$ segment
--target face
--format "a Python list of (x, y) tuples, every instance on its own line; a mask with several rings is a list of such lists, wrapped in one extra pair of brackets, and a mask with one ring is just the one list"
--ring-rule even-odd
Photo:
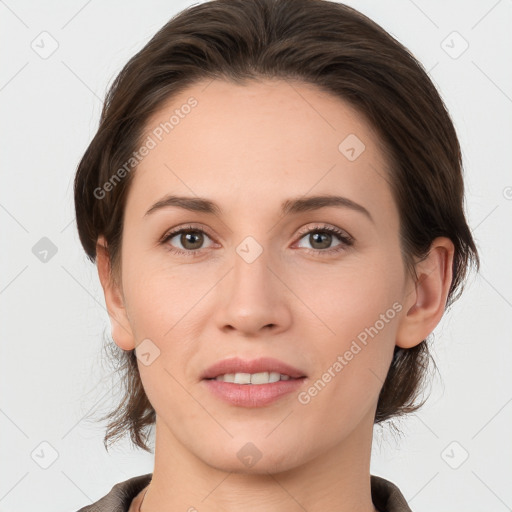
[[(377, 137), (363, 117), (344, 102), (309, 85), (276, 81), (254, 82), (241, 86), (219, 81), (197, 83), (173, 99), (149, 120), (144, 138), (151, 147), (138, 166), (126, 201), (122, 249), (121, 279), (124, 304), (134, 346), (143, 342), (148, 365), (138, 362), (143, 386), (157, 414), (157, 439), (193, 455), (208, 465), (230, 471), (289, 470), (345, 445), (363, 427), (371, 430), (378, 395), (391, 361), (398, 325), (406, 310), (404, 302), (410, 288), (399, 246), (399, 215), (386, 178), (388, 171)], [(271, 357), (298, 369), (304, 377), (288, 385), (291, 390), (265, 403), (235, 403), (212, 392), (213, 384), (201, 377), (212, 364), (234, 356), (247, 361)], [(170, 195), (211, 201), (217, 210), (183, 208), (175, 201), (151, 208)], [(241, 463), (243, 450), (262, 456), (253, 469)], [(342, 197), (334, 201), (307, 201), (316, 196)], [(192, 96), (197, 101), (192, 108), (183, 107)], [(165, 124), (178, 109), (172, 128)]]

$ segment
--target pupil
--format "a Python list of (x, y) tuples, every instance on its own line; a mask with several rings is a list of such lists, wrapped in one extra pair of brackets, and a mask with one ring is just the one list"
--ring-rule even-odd
[[(322, 246), (322, 248), (328, 247), (329, 245), (330, 239), (332, 235), (331, 235), (328, 233), (318, 233), (311, 235), (314, 241), (312, 244), (314, 247), (314, 243), (317, 243), (317, 240), (314, 239), (317, 238), (327, 237), (327, 240), (325, 240)], [(321, 239), (319, 243), (322, 244)], [(326, 241), (328, 242), (326, 243), (325, 243)]]
[[(201, 234), (197, 232), (191, 232), (193, 233), (188, 232), (190, 233), (184, 233), (182, 236), (182, 240), (181, 242), (184, 247), (186, 247), (186, 243), (190, 243), (189, 237), (192, 237), (192, 241), (191, 242), (193, 246), (191, 249), (195, 249), (201, 246), (202, 239), (201, 238)], [(198, 240), (197, 239), (195, 243), (193, 239), (195, 236)]]

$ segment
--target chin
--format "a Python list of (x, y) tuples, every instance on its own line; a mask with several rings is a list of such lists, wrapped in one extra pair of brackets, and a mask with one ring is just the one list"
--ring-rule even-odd
[[(251, 436), (236, 437), (228, 442), (226, 446), (209, 452), (195, 453), (206, 464), (216, 469), (237, 474), (268, 475), (287, 471), (303, 463), (304, 453), (295, 446), (284, 446), (282, 442), (276, 439), (277, 444), (262, 437), (260, 441), (258, 436), (251, 437), (255, 440), (250, 442)], [(298, 458), (300, 453), (300, 461)]]

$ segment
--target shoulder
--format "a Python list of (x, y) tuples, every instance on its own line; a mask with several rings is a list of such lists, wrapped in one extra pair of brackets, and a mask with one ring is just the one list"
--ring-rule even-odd
[(371, 475), (371, 486), (372, 500), (375, 506), (382, 512), (412, 512), (399, 488), (394, 483), (376, 475)]
[(112, 488), (107, 494), (97, 501), (76, 511), (78, 512), (127, 512), (133, 499), (144, 487), (148, 485), (152, 476), (152, 472), (148, 474), (137, 476), (116, 484)]

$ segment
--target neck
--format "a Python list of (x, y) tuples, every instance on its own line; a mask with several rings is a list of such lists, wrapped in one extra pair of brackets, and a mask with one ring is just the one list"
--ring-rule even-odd
[(369, 469), (373, 427), (373, 414), (369, 414), (339, 445), (327, 447), (299, 465), (294, 464), (293, 457), (303, 457), (303, 453), (290, 453), (286, 460), (273, 460), (264, 464), (264, 457), (250, 469), (240, 470), (240, 463), (206, 463), (175, 437), (158, 415), (156, 420), (155, 463), (152, 480), (142, 506), (142, 512), (170, 512), (174, 510), (210, 512), (221, 510), (228, 512), (240, 511), (249, 512), (294, 512), (301, 509), (310, 512), (333, 510), (340, 512), (377, 512), (371, 499), (370, 473)]

